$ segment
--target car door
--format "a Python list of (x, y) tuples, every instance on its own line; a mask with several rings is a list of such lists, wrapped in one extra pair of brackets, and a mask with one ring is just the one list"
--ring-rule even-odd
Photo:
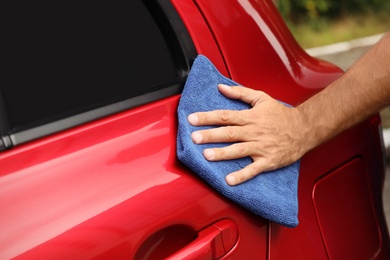
[(24, 3), (1, 3), (3, 45), (0, 62), (0, 116), (0, 209), (0, 258), (35, 259), (101, 258), (130, 259), (190, 258), (201, 259), (224, 258), (247, 258), (266, 259), (269, 222), (222, 197), (176, 159), (176, 110), (180, 93), (193, 60), (198, 52), (206, 52), (221, 71), (226, 72), (221, 54), (204, 18), (192, 1), (177, 2), (173, 5), (167, 1), (129, 1), (125, 3)]

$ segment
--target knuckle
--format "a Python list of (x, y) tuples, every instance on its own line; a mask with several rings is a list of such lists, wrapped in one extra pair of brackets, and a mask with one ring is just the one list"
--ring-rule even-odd
[(236, 144), (235, 145), (236, 151), (238, 156), (242, 158), (243, 157), (247, 156), (247, 151), (245, 145), (241, 144), (243, 143), (238, 143)]
[(219, 119), (222, 120), (220, 121), (224, 123), (229, 121), (229, 112), (226, 110), (221, 110), (219, 113)]
[(235, 132), (233, 127), (225, 127), (225, 133), (228, 141), (234, 141), (235, 139)]

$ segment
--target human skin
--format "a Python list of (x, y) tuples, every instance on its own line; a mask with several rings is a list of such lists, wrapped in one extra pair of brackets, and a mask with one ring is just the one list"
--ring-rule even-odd
[(191, 138), (195, 144), (226, 142), (232, 142), (232, 145), (222, 148), (204, 149), (203, 156), (210, 161), (229, 160), (248, 156), (252, 158), (253, 162), (241, 170), (227, 174), (226, 180), (229, 185), (236, 185), (248, 180), (265, 171), (271, 171), (288, 165), (298, 160), (310, 150), (330, 139), (341, 132), (353, 126), (390, 105), (390, 34), (386, 33), (382, 39), (354, 64), (338, 79), (321, 91), (295, 108), (287, 107), (263, 92), (239, 86), (230, 87), (223, 85), (218, 85), (219, 91), (228, 98), (241, 100), (251, 105), (251, 109), (242, 111), (222, 110), (194, 113), (188, 116), (189, 123), (195, 126), (212, 125), (217, 125), (222, 127), (192, 132)]

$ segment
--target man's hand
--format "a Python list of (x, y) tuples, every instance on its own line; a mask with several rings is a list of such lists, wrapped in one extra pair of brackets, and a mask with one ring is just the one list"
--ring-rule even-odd
[(253, 163), (241, 170), (232, 173), (227, 176), (226, 180), (229, 185), (236, 185), (252, 178), (262, 172), (274, 170), (288, 165), (300, 159), (309, 148), (304, 146), (305, 134), (305, 123), (303, 117), (297, 108), (290, 108), (279, 102), (263, 92), (254, 90), (240, 86), (230, 87), (223, 85), (218, 85), (219, 91), (228, 98), (240, 100), (251, 105), (251, 109), (239, 111), (225, 110), (220, 110), (208, 112), (200, 112), (189, 115), (188, 118), (189, 123), (195, 126), (218, 125), (221, 127), (193, 132), (191, 136), (193, 142), (197, 144), (227, 142), (232, 142), (232, 145), (222, 148), (206, 149), (203, 154), (206, 159), (210, 161), (214, 161), (227, 160), (241, 158), (248, 156), (253, 159)]
[(316, 94), (295, 108), (289, 108), (262, 92), (242, 87), (230, 87), (219, 85), (219, 91), (227, 97), (240, 100), (251, 105), (252, 109), (240, 111), (232, 111), (224, 110), (189, 114), (188, 121), (194, 126), (213, 125), (220, 125), (221, 127), (208, 130), (196, 131), (192, 133), (192, 139), (196, 144), (226, 142), (233, 142), (234, 144), (227, 147), (204, 150), (204, 155), (207, 160), (214, 161), (234, 159), (249, 156), (253, 159), (253, 163), (241, 170), (230, 174), (225, 178), (229, 185), (235, 185), (243, 182), (265, 171), (273, 170), (290, 164), (301, 158), (305, 153), (343, 131), (362, 121), (390, 104), (390, 34), (386, 33), (378, 43), (361, 58), (351, 66), (344, 75)]

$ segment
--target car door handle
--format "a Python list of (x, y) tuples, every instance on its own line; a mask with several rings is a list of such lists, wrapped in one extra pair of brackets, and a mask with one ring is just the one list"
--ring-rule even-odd
[(212, 259), (217, 259), (230, 252), (238, 241), (238, 230), (234, 222), (230, 220), (225, 219), (217, 222), (200, 231), (197, 238), (192, 242), (171, 255), (165, 259), (171, 260), (184, 259), (182, 260), (197, 259), (203, 259), (207, 260)]

